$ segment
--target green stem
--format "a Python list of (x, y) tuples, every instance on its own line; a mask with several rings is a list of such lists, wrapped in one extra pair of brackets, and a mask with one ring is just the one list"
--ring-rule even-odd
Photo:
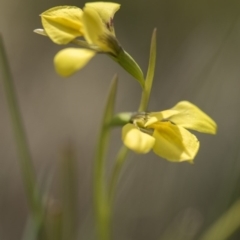
[(12, 123), (12, 125), (15, 136), (19, 156), (23, 179), (24, 184), (30, 209), (31, 213), (34, 219), (38, 224), (41, 220), (42, 214), (42, 210), (41, 201), (37, 187), (34, 169), (32, 162), (28, 145), (20, 112), (17, 100), (13, 82), (4, 46), (2, 37), (0, 35), (0, 66), (2, 70), (3, 80), (3, 84), (4, 86)]
[[(114, 101), (114, 97), (116, 93), (116, 87), (113, 82), (108, 99), (103, 122), (102, 125), (99, 139), (98, 144), (94, 172), (94, 198), (95, 204), (96, 218), (100, 240), (110, 240), (110, 225), (111, 221), (113, 204), (116, 188), (122, 168), (125, 162), (128, 151), (128, 149), (124, 146), (120, 149), (116, 159), (116, 161), (110, 180), (110, 184), (107, 190), (105, 187), (104, 170), (104, 164), (105, 154), (109, 140), (110, 128), (107, 123), (111, 122), (113, 110), (113, 104), (115, 103), (109, 104)], [(146, 111), (151, 91), (154, 74), (156, 55), (156, 30), (154, 30), (151, 43), (150, 56), (149, 65), (146, 79), (142, 93), (141, 102), (140, 101), (139, 111)]]
[(128, 152), (128, 150), (126, 146), (124, 144), (120, 149), (116, 158), (116, 162), (113, 171), (110, 181), (109, 194), (109, 200), (111, 207), (114, 199), (116, 187), (118, 182), (119, 176), (121, 172), (122, 167), (125, 162)]
[(112, 82), (108, 96), (106, 105), (104, 113), (103, 121), (101, 126), (101, 130), (99, 136), (94, 166), (94, 200), (95, 212), (98, 234), (100, 240), (110, 240), (111, 236), (110, 227), (110, 211), (107, 191), (106, 186), (105, 172), (104, 170), (106, 155), (106, 150), (108, 146), (110, 134), (110, 129), (108, 125), (112, 118), (116, 93), (117, 85), (117, 77), (115, 77)]
[[(145, 82), (144, 87), (142, 91), (141, 99), (138, 111), (142, 112), (146, 111), (148, 104), (151, 92), (154, 75), (156, 58), (156, 29), (154, 29), (151, 42), (150, 54), (148, 70), (147, 75)], [(116, 158), (116, 160), (114, 168), (110, 179), (110, 183), (108, 191), (109, 193), (109, 201), (111, 209), (113, 208), (114, 196), (115, 196), (116, 188), (119, 178), (122, 169), (127, 157), (128, 149), (123, 145), (120, 149)]]

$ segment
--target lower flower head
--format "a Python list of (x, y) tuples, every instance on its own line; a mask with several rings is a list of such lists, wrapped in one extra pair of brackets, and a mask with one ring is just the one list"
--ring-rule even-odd
[(196, 136), (189, 132), (187, 129), (195, 130), (204, 133), (215, 134), (217, 126), (215, 122), (207, 115), (194, 105), (186, 101), (182, 101), (172, 108), (161, 112), (145, 113), (141, 113), (137, 114), (132, 117), (132, 122), (125, 125), (122, 130), (122, 138), (125, 145), (130, 149), (138, 153), (147, 153), (152, 149), (157, 155), (171, 161), (178, 162), (187, 161), (192, 162), (198, 151), (200, 145)]

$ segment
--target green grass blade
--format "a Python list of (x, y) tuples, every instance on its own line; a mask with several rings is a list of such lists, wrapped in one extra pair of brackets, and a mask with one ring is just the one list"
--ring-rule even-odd
[(77, 227), (78, 209), (77, 204), (78, 206), (77, 175), (77, 164), (74, 151), (72, 146), (70, 144), (70, 146), (66, 148), (62, 161), (61, 166), (62, 193), (63, 217), (62, 222), (63, 220), (62, 231), (62, 240), (67, 240), (71, 239), (72, 240), (76, 239), (77, 233)]
[(36, 221), (41, 222), (42, 214), (42, 209), (40, 196), (37, 187), (36, 179), (28, 145), (20, 112), (17, 100), (13, 82), (4, 46), (3, 39), (0, 34), (0, 66), (2, 78), (9, 110), (12, 123), (13, 133), (14, 131), (17, 147), (24, 184), (27, 196), (29, 206), (31, 213)]
[(240, 200), (237, 200), (218, 220), (204, 233), (200, 239), (201, 240), (211, 240), (215, 239), (220, 240), (225, 240), (230, 239), (231, 235), (236, 231), (239, 230), (240, 224)]

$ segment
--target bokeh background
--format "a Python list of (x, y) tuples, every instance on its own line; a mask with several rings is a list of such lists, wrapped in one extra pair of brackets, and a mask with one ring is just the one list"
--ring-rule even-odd
[[(171, 107), (181, 100), (188, 100), (197, 105), (212, 117), (218, 123), (218, 132), (216, 136), (196, 134), (201, 142), (201, 148), (193, 166), (187, 163), (174, 164), (158, 157), (152, 153), (145, 155), (130, 154), (122, 173), (118, 188), (114, 213), (114, 240), (161, 240), (196, 239), (239, 198), (240, 162), (239, 148), (240, 144), (240, 82), (240, 2), (236, 0), (180, 0), (141, 0), (135, 1), (119, 0), (122, 6), (114, 19), (116, 34), (123, 47), (136, 59), (145, 72), (147, 68), (150, 42), (153, 28), (157, 27), (157, 66), (149, 110), (154, 111), (164, 110)], [(78, 203), (79, 215), (78, 219), (79, 239), (94, 239), (92, 209), (92, 175), (94, 151), (106, 96), (112, 76), (118, 72), (119, 80), (116, 111), (137, 111), (141, 89), (136, 81), (107, 56), (98, 54), (84, 69), (68, 79), (63, 79), (54, 72), (53, 57), (62, 46), (57, 46), (48, 39), (33, 33), (33, 29), (41, 27), (39, 14), (49, 8), (60, 5), (75, 5), (80, 7), (84, 6), (84, 1), (40, 0), (0, 0), (0, 31), (3, 35), (31, 151), (39, 182), (44, 185), (50, 181), (48, 196), (55, 203), (61, 203), (61, 176), (59, 172), (63, 150), (71, 142), (77, 161)], [(0, 225), (0, 239), (9, 240), (23, 239), (28, 217), (28, 210), (8, 108), (2, 82), (0, 82)], [(114, 130), (109, 157), (108, 168), (112, 167), (114, 156), (121, 145), (120, 136), (120, 129)], [(238, 231), (230, 239), (240, 239), (240, 235)]]

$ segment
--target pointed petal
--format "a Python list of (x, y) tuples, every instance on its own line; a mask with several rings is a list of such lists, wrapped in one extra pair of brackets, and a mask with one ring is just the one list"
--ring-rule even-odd
[(42, 24), (47, 34), (51, 39), (54, 42), (58, 44), (66, 44), (68, 43), (77, 37), (83, 35), (82, 14), (82, 10), (79, 8), (72, 6), (61, 6), (59, 7), (55, 7), (48, 10), (44, 12), (40, 15), (42, 20)]
[(147, 134), (142, 132), (138, 129), (132, 124), (126, 124), (122, 129), (122, 139), (124, 144), (130, 149), (136, 152), (137, 153), (141, 153), (143, 154), (149, 152), (152, 148), (155, 142), (155, 139), (151, 136)]
[(178, 111), (178, 113), (170, 117), (169, 120), (180, 126), (193, 130), (199, 131), (200, 132), (212, 134), (216, 134), (217, 126), (215, 122), (206, 114), (193, 104), (187, 101), (181, 101), (171, 109), (174, 110)]
[(57, 73), (63, 77), (67, 77), (71, 75), (85, 66), (92, 58), (96, 53), (96, 52), (86, 49), (71, 48), (67, 48), (62, 50), (57, 53), (54, 59), (55, 68)]
[(82, 19), (84, 26), (84, 36), (88, 43), (91, 44), (95, 45), (99, 47), (101, 51), (106, 52), (110, 52), (114, 54), (116, 56), (119, 51), (120, 47), (115, 37), (107, 28), (104, 24), (100, 16), (94, 8), (89, 7), (85, 7)]
[(116, 57), (111, 56), (113, 60), (114, 60), (136, 79), (140, 84), (143, 89), (144, 87), (145, 82), (143, 73), (141, 69), (137, 63), (127, 52), (122, 49), (121, 51), (120, 49), (116, 51), (119, 52)]
[(120, 4), (108, 2), (93, 2), (91, 3), (86, 3), (85, 5), (86, 7), (90, 7), (96, 10), (102, 20), (105, 24), (108, 29), (113, 33), (114, 33), (113, 20), (114, 14), (119, 10), (120, 6)]
[(198, 151), (199, 147), (199, 142), (195, 136), (185, 129), (169, 122), (162, 122), (154, 125), (155, 129), (153, 135), (156, 140), (153, 150), (156, 154), (170, 161), (177, 162), (188, 161), (192, 162)]
[(145, 127), (147, 127), (154, 123), (161, 121), (166, 120), (170, 117), (178, 113), (178, 111), (174, 110), (170, 110), (172, 109), (168, 110), (167, 110), (159, 112), (153, 112), (149, 114), (149, 118), (145, 124)]

